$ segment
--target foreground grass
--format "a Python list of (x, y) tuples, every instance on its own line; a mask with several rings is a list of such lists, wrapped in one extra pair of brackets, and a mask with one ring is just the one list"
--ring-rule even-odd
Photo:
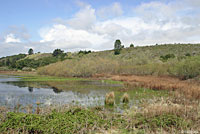
[(43, 134), (50, 133), (48, 134), (81, 133), (102, 133), (100, 134), (109, 133), (123, 134), (156, 133), (180, 133), (183, 131), (189, 131), (200, 132), (199, 126), (200, 114), (199, 115), (200, 106), (198, 102), (192, 102), (180, 97), (181, 98), (165, 98), (167, 99), (159, 98), (155, 99), (150, 102), (149, 101), (145, 101), (139, 106), (140, 108), (133, 107), (129, 110), (125, 112), (121, 113), (116, 113), (112, 111), (112, 108), (107, 109), (103, 107), (94, 107), (88, 108), (69, 106), (56, 107), (52, 106), (43, 108), (38, 107), (34, 113), (30, 112), (23, 113), (17, 112), (8, 112), (8, 110), (1, 108), (0, 111), (0, 133), (17, 133), (38, 133)]

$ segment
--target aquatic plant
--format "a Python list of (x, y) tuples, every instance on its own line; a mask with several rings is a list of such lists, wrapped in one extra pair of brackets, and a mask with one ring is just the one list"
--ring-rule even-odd
[(40, 102), (36, 102), (37, 107), (36, 108), (36, 114), (39, 114), (40, 113), (40, 109), (39, 105), (42, 104)]
[(126, 92), (122, 97), (122, 102), (125, 103), (129, 103), (129, 96)]
[(114, 106), (115, 102), (115, 96), (114, 92), (109, 92), (111, 93), (107, 93), (105, 99), (105, 105)]

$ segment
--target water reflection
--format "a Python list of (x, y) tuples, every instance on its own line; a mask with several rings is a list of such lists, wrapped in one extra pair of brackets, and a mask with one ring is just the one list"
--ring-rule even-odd
[(63, 92), (63, 91), (55, 87), (52, 87), (52, 88), (54, 92), (55, 93), (59, 93)]
[(30, 104), (34, 107), (37, 101), (41, 102), (42, 105), (56, 105), (69, 104), (73, 105), (90, 106), (99, 106), (104, 105), (104, 101), (105, 95), (106, 93), (111, 91), (112, 90), (117, 90), (117, 88), (121, 88), (120, 85), (111, 85), (103, 83), (99, 81), (76, 81), (54, 82), (31, 82), (19, 81), (18, 78), (11, 77), (7, 78), (5, 76), (3, 77), (0, 76), (0, 106), (5, 106), (14, 107), (19, 104), (22, 104), (22, 106), (26, 106)]
[(33, 87), (28, 87), (28, 91), (31, 92), (33, 92)]

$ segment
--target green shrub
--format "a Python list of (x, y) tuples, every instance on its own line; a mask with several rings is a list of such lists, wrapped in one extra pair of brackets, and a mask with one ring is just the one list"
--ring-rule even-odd
[(151, 129), (153, 129), (162, 128), (166, 130), (170, 130), (170, 128), (182, 129), (183, 128), (188, 128), (188, 127), (190, 124), (190, 122), (185, 121), (183, 118), (178, 116), (174, 114), (163, 114), (151, 117), (146, 117), (140, 114), (136, 115), (136, 117), (137, 121), (135, 125), (136, 125), (136, 127), (144, 128), (147, 127)]
[(174, 67), (171, 67), (173, 73), (172, 74), (179, 77), (179, 78), (183, 79), (187, 79), (196, 77), (200, 75), (200, 56), (196, 56), (194, 57), (189, 57), (186, 59), (182, 61), (178, 62), (177, 63)]
[(175, 58), (175, 55), (173, 54), (168, 54), (164, 56), (160, 56), (160, 59), (164, 62), (171, 58)]

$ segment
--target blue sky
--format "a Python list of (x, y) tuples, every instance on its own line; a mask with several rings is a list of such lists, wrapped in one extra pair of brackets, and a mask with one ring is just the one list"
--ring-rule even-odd
[(0, 7), (0, 15), (2, 20), (0, 20), (1, 21), (0, 26), (1, 31), (0, 32), (6, 31), (7, 28), (11, 26), (25, 26), (32, 34), (32, 40), (37, 40), (39, 39), (39, 35), (37, 33), (39, 28), (43, 26), (51, 24), (55, 18), (60, 18), (67, 19), (71, 17), (78, 11), (80, 7), (79, 8), (78, 2), (83, 2), (87, 4), (90, 4), (93, 8), (97, 9), (107, 5), (109, 5), (115, 2), (119, 2), (124, 6), (124, 10), (127, 10), (127, 15), (129, 9), (134, 7), (141, 3), (150, 0), (123, 0), (119, 1), (111, 0), (87, 0), (83, 1), (67, 0), (1, 0)]
[(121, 39), (124, 45), (128, 47), (131, 42), (138, 46), (167, 43), (200, 43), (200, 0), (121, 0), (115, 1), (117, 0), (0, 0), (0, 57), (20, 53), (26, 53), (29, 48), (33, 48), (37, 53), (38, 51), (45, 52), (52, 52), (55, 48), (60, 48), (66, 51), (77, 51), (81, 49), (95, 50), (95, 51), (108, 49), (112, 49), (115, 39)]

